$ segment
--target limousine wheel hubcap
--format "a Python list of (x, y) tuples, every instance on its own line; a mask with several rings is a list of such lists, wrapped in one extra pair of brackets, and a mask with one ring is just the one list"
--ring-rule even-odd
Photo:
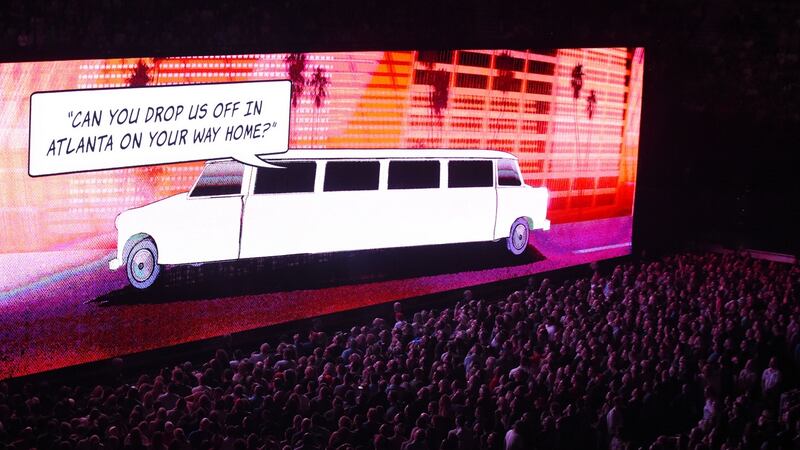
[(527, 227), (523, 224), (519, 224), (515, 226), (513, 236), (513, 244), (516, 249), (522, 249), (527, 244), (528, 236), (528, 232)]
[(132, 261), (132, 273), (134, 278), (138, 281), (144, 281), (148, 279), (152, 273), (155, 265), (154, 256), (149, 249), (139, 249), (134, 255)]

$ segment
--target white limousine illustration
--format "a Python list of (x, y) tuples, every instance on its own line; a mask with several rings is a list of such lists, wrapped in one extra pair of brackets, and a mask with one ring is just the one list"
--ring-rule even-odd
[(286, 255), (505, 240), (510, 251), (518, 256), (527, 248), (531, 229), (549, 230), (550, 224), (546, 217), (548, 202), (548, 189), (528, 187), (521, 177), (516, 157), (505, 152), (484, 150), (292, 150), (265, 160), (275, 168), (249, 166), (233, 160), (208, 161), (191, 190), (119, 214), (116, 220), (118, 235), (117, 255), (109, 264), (112, 271), (125, 266), (131, 286), (143, 289), (153, 285), (163, 265), (189, 264)]

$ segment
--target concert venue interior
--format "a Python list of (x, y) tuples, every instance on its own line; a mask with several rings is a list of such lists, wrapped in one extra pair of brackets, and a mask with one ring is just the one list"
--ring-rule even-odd
[(800, 93), (800, 6), (789, 1), (609, 4), (562, 4), (410, 1), (392, 6), (356, 0), (260, 2), (61, 2), (10, 0), (0, 10), (0, 377), (0, 450), (555, 449), (800, 449), (800, 269), (798, 265), (796, 178)]

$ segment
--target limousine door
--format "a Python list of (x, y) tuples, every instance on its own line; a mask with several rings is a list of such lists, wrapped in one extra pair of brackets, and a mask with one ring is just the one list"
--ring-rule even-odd
[(494, 240), (494, 226), (496, 218), (497, 199), (494, 184), (494, 169), (492, 160), (452, 160), (447, 162), (447, 185), (446, 194), (440, 203), (442, 218), (441, 239), (442, 243), (474, 242)]
[(497, 220), (494, 234), (497, 239), (510, 236), (512, 224), (520, 217), (539, 218), (535, 212), (539, 209), (536, 204), (532, 204), (530, 189), (525, 186), (519, 172), (518, 163), (511, 159), (499, 159), (497, 163), (497, 197), (498, 201), (497, 214)]
[(242, 187), (245, 169), (241, 163), (234, 161), (222, 161), (208, 164), (184, 201), (170, 206), (168, 210), (159, 212), (159, 217), (163, 225), (154, 233), (160, 252), (159, 259), (161, 263), (174, 264), (230, 260), (238, 258), (240, 222), (242, 207)]
[(260, 257), (319, 252), (321, 242), (319, 217), (320, 197), (314, 192), (317, 173), (317, 161), (270, 161), (270, 163), (283, 168), (256, 168), (251, 195), (246, 198), (242, 220), (241, 258)]
[(452, 237), (443, 223), (449, 219), (444, 204), (447, 200), (447, 190), (441, 186), (441, 180), (444, 179), (442, 165), (439, 160), (402, 160), (389, 160), (387, 170), (387, 190), (383, 192), (384, 202), (381, 212), (386, 216), (384, 222), (389, 246), (402, 247), (445, 243)]
[(322, 240), (318, 247), (320, 251), (346, 251), (381, 248), (391, 245), (391, 234), (386, 227), (384, 210), (385, 206), (384, 192), (379, 190), (380, 172), (380, 162), (376, 160), (366, 160), (344, 161), (331, 160), (324, 163), (325, 172), (322, 190), (319, 194), (318, 218), (316, 231)]

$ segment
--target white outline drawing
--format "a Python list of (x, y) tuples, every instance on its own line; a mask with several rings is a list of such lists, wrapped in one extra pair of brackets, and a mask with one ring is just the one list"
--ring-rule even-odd
[(549, 230), (551, 222), (547, 218), (548, 192), (544, 187), (534, 188), (523, 183), (516, 157), (505, 152), (485, 150), (367, 150), (291, 150), (283, 154), (269, 156), (267, 162), (278, 167), (255, 167), (232, 160), (209, 161), (191, 190), (119, 214), (115, 222), (118, 233), (117, 255), (108, 265), (113, 270), (125, 267), (129, 281), (135, 288), (146, 289), (155, 282), (163, 266), (289, 255), (505, 240), (510, 253), (520, 255), (528, 248), (531, 230)]

